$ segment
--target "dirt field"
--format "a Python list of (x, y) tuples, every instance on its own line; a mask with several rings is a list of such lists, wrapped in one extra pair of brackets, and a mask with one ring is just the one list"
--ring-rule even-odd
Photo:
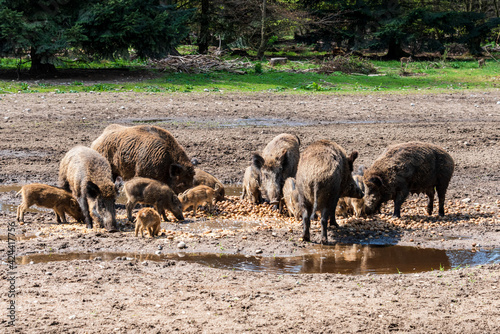
[[(21, 262), (16, 271), (16, 326), (7, 328), (9, 320), (2, 310), (0, 325), (9, 331), (21, 333), (172, 333), (266, 333), (271, 332), (354, 333), (410, 332), (415, 333), (492, 333), (500, 331), (500, 262), (452, 270), (380, 275), (306, 274), (286, 274), (218, 269), (176, 259), (156, 260), (153, 255), (177, 253), (180, 240), (186, 243), (185, 253), (213, 253), (257, 256), (262, 259), (303, 254), (316, 250), (320, 237), (317, 222), (311, 233), (312, 243), (300, 242), (301, 223), (277, 215), (260, 217), (224, 215), (239, 199), (231, 197), (227, 204), (220, 204), (215, 215), (188, 219), (186, 223), (161, 223), (165, 234), (155, 239), (134, 237), (132, 224), (126, 224), (124, 206), (120, 204), (117, 211), (121, 232), (111, 234), (99, 229), (90, 231), (80, 224), (57, 225), (52, 211), (28, 212), (25, 225), (16, 225), (16, 233), (27, 236), (16, 242), (16, 256)], [(259, 151), (276, 135), (285, 132), (297, 134), (302, 141), (301, 150), (317, 139), (333, 139), (349, 151), (360, 151), (354, 166), (368, 165), (390, 144), (414, 140), (430, 142), (444, 147), (455, 159), (456, 167), (447, 195), (446, 218), (427, 217), (423, 197), (412, 196), (404, 206), (401, 219), (390, 218), (391, 204), (385, 206), (380, 215), (365, 219), (339, 218), (341, 228), (329, 230), (330, 248), (342, 243), (367, 244), (394, 244), (446, 250), (493, 250), (500, 246), (500, 92), (463, 92), (453, 94), (429, 95), (367, 95), (361, 96), (261, 94), (235, 95), (222, 93), (186, 94), (91, 93), (81, 94), (13, 94), (0, 96), (0, 218), (1, 234), (7, 236), (7, 224), (16, 220), (15, 208), (21, 200), (15, 196), (19, 185), (36, 182), (56, 185), (59, 160), (74, 145), (89, 145), (108, 124), (156, 124), (171, 131), (190, 156), (200, 162), (199, 167), (215, 175), (228, 186), (240, 183), (253, 151)], [(109, 261), (105, 258), (38, 263), (22, 256), (40, 253), (88, 253), (113, 252), (129, 254)], [(2, 284), (0, 309), (7, 310), (7, 284)], [(7, 240), (0, 240), (2, 261), (6, 261)], [(4, 282), (10, 277), (8, 267), (2, 264), (0, 272)]]

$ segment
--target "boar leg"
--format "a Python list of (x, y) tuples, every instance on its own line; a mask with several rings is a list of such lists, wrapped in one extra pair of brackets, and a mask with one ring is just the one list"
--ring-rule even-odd
[(27, 205), (23, 202), (22, 204), (18, 206), (17, 211), (17, 219), (18, 223), (20, 221), (24, 223), (24, 214), (27, 209)]
[(445, 197), (447, 188), (447, 184), (446, 186), (438, 186), (437, 189), (438, 196), (439, 202), (439, 216), (444, 216), (445, 214), (444, 209)]
[(61, 219), (64, 224), (68, 223), (67, 222), (65, 215), (65, 210), (60, 207), (55, 207), (54, 210), (56, 214), (56, 219), (58, 224), (61, 223)]
[(157, 203), (155, 206), (156, 211), (162, 216), (165, 222), (169, 222), (171, 221), (167, 218), (165, 210), (162, 206)]
[(433, 188), (426, 193), (428, 197), (427, 209), (427, 213), (429, 216), (432, 215), (433, 209), (433, 205), (434, 197), (435, 193), (434, 188)]
[(78, 197), (78, 202), (82, 210), (83, 214), (85, 218), (85, 221), (87, 228), (91, 229), (93, 228), (93, 224), (92, 220), (90, 216), (88, 203), (87, 200), (85, 196), (80, 196), (82, 197)]
[(330, 209), (326, 208), (322, 210), (321, 215), (321, 221), (320, 219), (321, 225), (321, 244), (326, 244), (328, 243), (327, 239), (327, 232), (328, 222), (330, 219), (330, 225), (334, 225), (338, 227), (338, 225), (335, 220), (335, 215), (332, 215)]
[(138, 232), (140, 227), (140, 223), (138, 219), (136, 222), (135, 229), (135, 237), (139, 236), (138, 235)]
[(137, 203), (129, 200), (128, 200), (126, 204), (126, 208), (128, 220), (131, 222), (135, 221), (134, 220), (132, 216), (132, 211), (136, 204)]
[(407, 190), (401, 190), (396, 193), (396, 196), (394, 200), (394, 211), (393, 216), (396, 217), (400, 218), (401, 216), (401, 206), (405, 200), (409, 193), (409, 191)]
[(302, 217), (303, 229), (302, 239), (306, 242), (310, 241), (310, 216), (306, 209), (305, 209)]

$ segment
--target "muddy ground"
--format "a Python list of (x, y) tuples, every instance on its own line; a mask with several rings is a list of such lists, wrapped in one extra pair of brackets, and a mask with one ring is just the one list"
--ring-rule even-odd
[[(318, 224), (314, 225), (311, 244), (300, 242), (301, 223), (279, 216), (223, 215), (232, 205), (244, 205), (235, 196), (212, 216), (191, 217), (184, 223), (162, 223), (163, 235), (155, 239), (134, 237), (131, 224), (126, 223), (123, 204), (119, 204), (117, 212), (122, 232), (110, 234), (98, 229), (91, 231), (79, 224), (56, 225), (52, 211), (27, 212), (25, 225), (16, 225), (16, 233), (23, 236), (16, 243), (16, 255), (21, 263), (16, 270), (16, 323), (9, 330), (21, 333), (84, 333), (95, 332), (144, 333), (181, 332), (185, 333), (298, 332), (330, 333), (337, 332), (493, 333), (500, 331), (500, 263), (452, 270), (380, 275), (304, 274), (283, 274), (217, 269), (176, 259), (155, 260), (152, 255), (177, 253), (180, 240), (186, 243), (185, 253), (223, 253), (268, 258), (305, 254), (318, 248), (319, 236)], [(441, 219), (424, 215), (424, 197), (414, 196), (405, 204), (402, 219), (390, 218), (390, 203), (375, 218), (339, 218), (341, 228), (329, 230), (330, 248), (346, 242), (359, 245), (390, 244), (447, 250), (497, 250), (500, 243), (500, 91), (462, 91), (454, 94), (378, 95), (322, 95), (194, 93), (179, 94), (97, 93), (67, 94), (12, 94), (0, 96), (0, 181), (2, 185), (0, 220), (3, 235), (7, 235), (7, 224), (15, 220), (15, 209), (21, 199), (14, 196), (20, 185), (37, 182), (56, 185), (59, 159), (74, 145), (89, 145), (108, 124), (156, 124), (169, 130), (185, 148), (189, 156), (198, 159), (201, 168), (215, 175), (228, 186), (240, 183), (253, 151), (260, 151), (277, 133), (290, 132), (300, 136), (303, 148), (317, 139), (333, 139), (349, 151), (359, 150), (359, 157), (355, 164), (368, 166), (390, 144), (414, 140), (431, 142), (446, 148), (456, 161), (456, 167), (447, 196), (447, 216)], [(39, 253), (90, 253), (95, 252), (118, 252), (129, 255), (108, 261), (103, 258), (31, 264), (24, 256)], [(2, 284), (0, 308), (7, 310), (7, 284)], [(1, 259), (6, 260), (7, 240), (0, 240), (2, 250)], [(9, 278), (7, 265), (0, 268), (2, 278)], [(1, 326), (7, 326), (8, 318), (2, 315)]]

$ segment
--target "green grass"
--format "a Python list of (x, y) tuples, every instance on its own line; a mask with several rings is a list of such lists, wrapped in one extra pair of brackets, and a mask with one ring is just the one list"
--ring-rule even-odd
[[(484, 68), (479, 69), (476, 61), (453, 61), (413, 62), (406, 67), (407, 76), (401, 76), (400, 62), (394, 61), (372, 61), (378, 71), (378, 75), (372, 76), (336, 73), (329, 75), (313, 73), (293, 73), (285, 72), (286, 69), (305, 69), (320, 66), (307, 61), (291, 62), (284, 66), (269, 67), (266, 62), (253, 62), (253, 68), (247, 69), (245, 75), (223, 72), (216, 72), (204, 74), (168, 73), (162, 74), (158, 73), (156, 79), (123, 83), (106, 82), (90, 84), (69, 79), (66, 84), (51, 84), (38, 81), (0, 81), (0, 93), (11, 93), (54, 92), (58, 94), (84, 92), (130, 91), (156, 93), (182, 92), (186, 93), (193, 92), (280, 92), (301, 94), (310, 93), (355, 93), (386, 92), (390, 93), (401, 92), (441, 92), (472, 89), (495, 89), (500, 83), (500, 64), (490, 59)], [(69, 63), (64, 68), (122, 68), (145, 69), (145, 63), (140, 61), (122, 61), (114, 62), (105, 61), (88, 63), (84, 66), (78, 66), (77, 62)], [(15, 60), (3, 58), (0, 62), (0, 68), (11, 68), (16, 66)], [(254, 64), (262, 64), (261, 73), (257, 72)]]

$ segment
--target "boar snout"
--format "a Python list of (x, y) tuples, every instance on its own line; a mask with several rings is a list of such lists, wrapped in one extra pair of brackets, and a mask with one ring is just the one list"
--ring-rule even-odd
[(115, 203), (114, 199), (104, 199), (100, 198), (95, 201), (94, 207), (92, 211), (95, 217), (98, 221), (100, 225), (108, 230), (108, 232), (117, 232), (116, 224)]

